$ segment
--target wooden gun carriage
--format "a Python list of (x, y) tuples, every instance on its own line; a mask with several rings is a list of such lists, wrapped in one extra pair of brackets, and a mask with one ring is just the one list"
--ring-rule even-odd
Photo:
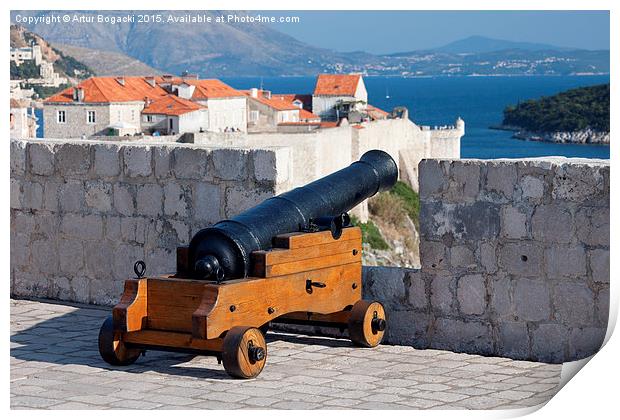
[[(354, 345), (373, 348), (381, 342), (386, 328), (386, 314), (381, 303), (362, 300), (362, 236), (359, 228), (349, 226), (346, 214), (329, 218), (328, 230), (322, 230), (312, 223), (322, 218), (309, 217), (304, 211), (310, 207), (304, 202), (293, 208), (302, 216), (289, 222), (289, 226), (314, 226), (308, 231), (295, 231), (268, 236), (269, 232), (281, 230), (284, 222), (277, 219), (278, 228), (267, 225), (274, 209), (300, 201), (300, 197), (312, 197), (326, 179), (330, 188), (338, 189), (339, 176), (360, 178), (370, 177), (366, 191), (353, 190), (338, 200), (342, 204), (313, 210), (315, 214), (329, 214), (329, 210), (348, 210), (369, 196), (392, 185), (396, 179), (396, 164), (385, 152), (374, 151), (366, 153), (359, 162), (367, 165), (351, 169), (355, 164), (309, 185), (271, 199), (233, 219), (221, 222), (196, 234), (188, 247), (177, 248), (177, 274), (130, 279), (126, 281), (123, 294), (99, 332), (99, 351), (104, 360), (113, 365), (127, 365), (135, 362), (146, 349), (153, 349), (212, 355), (217, 357), (231, 376), (241, 378), (254, 378), (262, 371), (267, 359), (267, 348), (264, 336), (270, 322), (332, 326), (347, 330)], [(320, 195), (312, 204), (331, 202)], [(382, 174), (380, 164), (389, 165)]]

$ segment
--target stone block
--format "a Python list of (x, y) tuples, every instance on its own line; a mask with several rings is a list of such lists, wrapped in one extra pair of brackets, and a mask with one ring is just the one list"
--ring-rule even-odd
[(119, 145), (113, 144), (96, 144), (94, 147), (94, 162), (95, 174), (100, 177), (114, 177), (120, 175), (120, 163), (121, 149)]
[(425, 282), (421, 275), (421, 271), (416, 269), (409, 269), (405, 271), (405, 279), (404, 277), (405, 286), (408, 287), (407, 295), (409, 304), (415, 309), (424, 310), (429, 306), (429, 296), (426, 291)]
[(48, 297), (49, 287), (49, 283), (48, 279), (39, 273), (35, 273), (16, 271), (15, 273), (14, 286), (11, 292), (16, 296), (21, 296), (30, 298), (41, 297)]
[(180, 244), (188, 244), (190, 240), (190, 228), (185, 222), (176, 220), (170, 220), (168, 221), (174, 230), (176, 234), (178, 240), (176, 241)]
[(64, 276), (59, 276), (51, 278), (48, 295), (51, 299), (68, 301), (72, 298), (71, 287), (71, 283), (70, 279)]
[(151, 147), (154, 167), (154, 175), (158, 178), (164, 178), (166, 179), (171, 177), (171, 172), (172, 168), (171, 163), (171, 158), (174, 149), (170, 147), (163, 146)]
[(585, 278), (586, 274), (586, 256), (585, 249), (579, 244), (574, 246), (553, 246), (546, 249), (546, 255), (545, 257), (546, 271), (550, 277), (564, 277)]
[(109, 281), (110, 280), (113, 263), (113, 247), (112, 242), (102, 241), (104, 242), (88, 242), (84, 244), (84, 253), (85, 267), (91, 278), (104, 278)]
[(112, 185), (101, 181), (87, 181), (85, 184), (85, 199), (86, 205), (90, 208), (98, 211), (104, 213), (111, 211), (112, 207)]
[(555, 309), (555, 318), (565, 325), (570, 327), (577, 326), (584, 326), (593, 323), (595, 303), (594, 294), (585, 283), (576, 283), (565, 281), (559, 281), (555, 284), (553, 298), (553, 305)]
[(90, 303), (90, 279), (82, 276), (78, 276), (71, 279), (71, 293), (72, 297), (71, 300), (82, 303)]
[(273, 192), (268, 190), (247, 189), (240, 186), (234, 186), (226, 188), (226, 203), (225, 207), (226, 217), (231, 217), (240, 213), (252, 207), (273, 196)]
[(500, 231), (500, 207), (496, 204), (482, 201), (478, 201), (471, 204), (456, 206), (452, 222), (454, 227), (453, 232), (456, 238), (465, 238), (469, 241), (477, 241), (483, 239), (496, 239)]
[(191, 200), (189, 188), (183, 188), (180, 184), (173, 182), (167, 182), (164, 187), (164, 214), (171, 216), (186, 217), (188, 214), (188, 208), (191, 202)]
[(486, 306), (486, 290), (485, 281), (482, 275), (478, 274), (474, 274), (472, 275), (465, 275), (458, 279), (457, 298), (461, 313), (468, 315), (480, 315), (484, 313)]
[(70, 180), (59, 187), (59, 202), (61, 211), (66, 212), (81, 212), (84, 210), (85, 202), (85, 194), (83, 182), (75, 180)]
[(528, 235), (526, 221), (527, 223), (527, 216), (517, 208), (512, 206), (504, 206), (501, 211), (501, 235), (506, 238), (517, 239), (527, 237)]
[(430, 197), (443, 191), (444, 185), (447, 181), (447, 179), (440, 161), (435, 159), (423, 159), (419, 164), (419, 185), (420, 197), (423, 198)]
[(431, 338), (430, 343), (430, 347), (437, 349), (442, 349), (475, 354), (488, 355), (493, 352), (492, 335), (490, 325), (482, 322), (474, 321), (464, 321), (459, 319), (439, 318), (434, 321), (434, 333)]
[(60, 219), (57, 214), (52, 213), (50, 212), (40, 211), (33, 214), (29, 217), (33, 217), (35, 221), (35, 232), (37, 236), (49, 238), (53, 238), (57, 235), (60, 223)]
[(16, 179), (10, 179), (10, 209), (22, 209), (22, 189), (21, 182)]
[(44, 183), (43, 196), (43, 209), (54, 212), (57, 212), (59, 208), (59, 193), (62, 183), (49, 180)]
[(534, 239), (550, 243), (566, 243), (570, 242), (573, 236), (575, 228), (573, 223), (572, 216), (568, 207), (555, 204), (537, 206), (532, 217), (532, 234)]
[(82, 241), (74, 239), (59, 239), (58, 252), (60, 268), (60, 272), (70, 277), (77, 275), (84, 266), (84, 247)]
[(182, 179), (190, 179), (201, 180), (205, 179), (207, 172), (208, 155), (207, 150), (181, 147), (174, 148), (174, 172), (177, 178)]
[(12, 176), (24, 176), (26, 169), (26, 150), (27, 142), (18, 140), (10, 140), (10, 171)]
[(605, 288), (598, 291), (596, 302), (596, 312), (598, 324), (602, 326), (607, 327), (610, 310), (610, 297), (609, 288)]
[(588, 256), (589, 264), (592, 275), (592, 281), (599, 283), (610, 283), (610, 251), (607, 249), (594, 249), (589, 251), (588, 252)]
[(509, 277), (493, 277), (490, 285), (491, 289), (490, 302), (490, 308), (496, 318), (502, 319), (506, 319), (514, 316), (514, 312), (511, 301), (511, 282)]
[(530, 242), (523, 241), (518, 243), (508, 243), (500, 247), (499, 252), (499, 259), (500, 267), (504, 269), (507, 273), (522, 276), (535, 276), (540, 274), (543, 262), (543, 250), (540, 246)]
[(36, 182), (24, 181), (22, 183), (21, 206), (22, 209), (41, 210), (43, 207), (43, 189), (42, 185)]
[(363, 298), (367, 300), (376, 300), (382, 303), (386, 308), (398, 310), (403, 308), (406, 298), (406, 294), (404, 280), (404, 270), (399, 267), (364, 267), (363, 272)]
[(125, 175), (132, 178), (139, 177), (146, 177), (150, 176), (152, 172), (151, 161), (151, 148), (148, 146), (122, 146), (123, 154), (123, 163)]
[(11, 268), (26, 267), (30, 265), (31, 250), (30, 243), (30, 235), (27, 233), (23, 233), (19, 230), (11, 230), (10, 239), (10, 262)]
[(278, 149), (266, 150), (254, 150), (252, 153), (252, 157), (254, 169), (254, 177), (259, 182), (273, 182), (277, 184), (280, 184), (289, 180), (289, 173), (291, 169), (291, 163), (290, 148), (276, 148)]
[(65, 176), (82, 175), (87, 174), (90, 169), (91, 164), (90, 157), (90, 146), (85, 144), (75, 143), (62, 143), (57, 146), (56, 151), (56, 163), (55, 165), (61, 175)]
[(60, 231), (65, 237), (86, 240), (100, 240), (103, 236), (103, 221), (101, 216), (95, 215), (66, 214), (62, 218), (60, 225)]
[(105, 239), (115, 241), (119, 241), (121, 237), (121, 217), (111, 216), (106, 216), (104, 219), (104, 235)]
[(426, 348), (428, 345), (428, 332), (429, 318), (428, 314), (424, 313), (402, 310), (394, 310), (389, 312), (388, 325), (384, 342), (392, 344), (415, 346), (417, 348)]
[(134, 189), (135, 187), (118, 183), (113, 185), (113, 197), (114, 207), (116, 211), (122, 215), (126, 216), (130, 216), (134, 214), (135, 210), (134, 195)]
[[(134, 277), (133, 268), (135, 261), (145, 259), (144, 248), (141, 246), (132, 245), (124, 243), (120, 243), (113, 251), (113, 263), (112, 268), (113, 274), (116, 279), (121, 279)], [(148, 261), (147, 266), (148, 268)]]
[(528, 199), (539, 199), (543, 198), (545, 190), (544, 180), (539, 177), (527, 175), (522, 178), (519, 184), (522, 192), (522, 197)]
[(136, 201), (136, 208), (139, 215), (158, 216), (163, 214), (162, 208), (163, 200), (163, 190), (158, 184), (146, 184), (137, 186)]
[(445, 314), (449, 314), (453, 312), (454, 302), (454, 290), (456, 286), (456, 279), (448, 272), (441, 272), (431, 276), (431, 297), (430, 295), (431, 306), (434, 311)]
[(11, 234), (15, 234), (30, 235), (34, 232), (36, 225), (35, 220), (30, 213), (12, 212), (11, 215)]
[(485, 188), (488, 192), (495, 192), (500, 194), (507, 198), (512, 198), (514, 189), (517, 182), (517, 168), (515, 162), (497, 162), (489, 161), (487, 164), (487, 172)]
[(451, 183), (450, 189), (456, 188), (457, 196), (463, 201), (472, 201), (477, 197), (480, 189), (480, 165), (478, 162), (464, 161), (459, 161), (457, 160), (452, 162), (451, 169), (451, 177), (454, 183), (454, 184)]
[(223, 216), (220, 211), (221, 201), (220, 187), (217, 185), (200, 182), (193, 184), (192, 197), (192, 207), (194, 215), (194, 219), (208, 223), (214, 223), (220, 220)]
[(30, 172), (35, 175), (49, 176), (54, 173), (54, 162), (55, 158), (54, 153), (54, 143), (36, 142), (31, 142), (28, 146)]
[(476, 264), (474, 254), (474, 252), (466, 246), (459, 245), (457, 246), (453, 246), (450, 250), (450, 263), (452, 267), (457, 268), (475, 268)]
[(31, 252), (33, 265), (40, 273), (52, 275), (58, 273), (59, 266), (58, 249), (55, 241), (48, 239), (43, 239), (39, 240), (36, 240), (31, 243)]
[(495, 273), (498, 267), (497, 264), (497, 259), (496, 250), (497, 246), (495, 243), (487, 242), (480, 242), (478, 251), (480, 264), (485, 269), (487, 273)]
[(606, 328), (596, 327), (585, 327), (583, 328), (573, 328), (571, 331), (569, 341), (569, 356), (570, 360), (577, 360), (592, 356), (598, 352), (602, 346), (606, 333)]
[(565, 354), (568, 340), (568, 329), (562, 325), (556, 324), (542, 324), (537, 327), (533, 327), (531, 332), (532, 342), (531, 356), (532, 360), (549, 363), (560, 363), (566, 360)]
[(529, 349), (529, 337), (527, 331), (527, 326), (525, 322), (520, 322), (502, 321), (497, 326), (498, 348), (498, 353), (506, 357), (517, 359), (525, 359), (528, 357)]
[(247, 178), (247, 168), (248, 152), (240, 149), (218, 149), (213, 151), (212, 155), (214, 170), (215, 168), (214, 176), (222, 180), (243, 180)]
[(446, 254), (446, 247), (442, 242), (425, 240), (420, 240), (420, 259), (422, 267), (425, 271), (445, 270), (448, 266), (448, 260)]
[[(605, 184), (601, 166), (595, 165), (569, 164), (563, 164), (557, 168), (552, 183), (552, 198), (562, 200), (572, 201), (580, 203), (590, 201), (606, 193), (603, 189)], [(606, 191), (607, 196), (610, 191)]]
[(519, 320), (532, 321), (542, 321), (549, 320), (551, 315), (550, 296), (550, 292), (548, 284), (544, 281), (522, 278), (515, 281), (514, 294), (515, 313)]

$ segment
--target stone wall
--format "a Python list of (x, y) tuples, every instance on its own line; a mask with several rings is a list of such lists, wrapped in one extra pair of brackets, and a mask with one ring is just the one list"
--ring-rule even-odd
[(15, 296), (42, 297), (102, 304), (116, 303), (122, 291), (123, 280), (133, 276), (133, 263), (139, 259), (145, 260), (149, 274), (175, 271), (176, 246), (186, 244), (198, 229), (248, 208), (275, 193), (277, 183), (288, 182), (290, 167), (287, 154), (268, 149), (212, 149), (187, 145), (175, 145), (78, 141), (27, 141), (11, 140), (11, 291)]
[(560, 362), (588, 357), (599, 349), (605, 336), (609, 309), (609, 163), (605, 161), (552, 158), (526, 161), (506, 160), (425, 160), (420, 164), (421, 230), (421, 270), (405, 270), (397, 268), (366, 268), (365, 296), (383, 301), (388, 308), (391, 328), (388, 337), (391, 342), (433, 348), (551, 362)]

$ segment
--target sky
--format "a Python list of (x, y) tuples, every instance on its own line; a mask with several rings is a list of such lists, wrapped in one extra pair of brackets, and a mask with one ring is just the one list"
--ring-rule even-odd
[(608, 11), (313, 11), (297, 11), (282, 13), (286, 15), (300, 16), (301, 24), (287, 23), (272, 25), (278, 30), (312, 45), (343, 52), (362, 50), (377, 54), (424, 49), (442, 46), (453, 41), (476, 35), (507, 40), (542, 43), (565, 47), (589, 49), (609, 49), (610, 35), (610, 20)]

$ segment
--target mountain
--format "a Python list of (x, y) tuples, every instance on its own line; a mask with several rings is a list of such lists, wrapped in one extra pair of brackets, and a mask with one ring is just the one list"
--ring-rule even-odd
[(560, 51), (571, 50), (566, 48), (554, 46), (546, 44), (525, 42), (518, 42), (491, 38), (480, 36), (472, 36), (467, 38), (455, 41), (441, 47), (435, 49), (435, 51), (440, 52), (454, 54), (477, 54), (508, 50), (539, 51)]
[(130, 57), (122, 53), (109, 51), (78, 47), (70, 45), (59, 44), (55, 47), (64, 54), (72, 56), (89, 67), (98, 76), (115, 76), (120, 75), (133, 76), (157, 74), (165, 73), (161, 70), (158, 70), (136, 59)]
[[(163, 22), (158, 24), (137, 23), (134, 18), (140, 12), (124, 11), (61, 11), (63, 15), (83, 17), (83, 22), (64, 23), (44, 20), (60, 14), (53, 11), (12, 11), (12, 17), (16, 14), (40, 18), (27, 27), (58, 44), (100, 51), (100, 55), (75, 49), (70, 51), (101, 71), (118, 73), (125, 67), (114, 68), (115, 56), (105, 56), (103, 52), (121, 54), (161, 71), (178, 74), (185, 70), (203, 77), (263, 76), (309, 76), (324, 72), (329, 73), (360, 72), (369, 75), (412, 77), (494, 75), (556, 75), (609, 73), (609, 51), (570, 50), (541, 44), (523, 43), (476, 37), (454, 42), (438, 49), (382, 55), (375, 55), (364, 52), (343, 53), (312, 46), (280, 32), (267, 25), (242, 23), (215, 23), (216, 17), (233, 13), (241, 16), (246, 12), (206, 11), (149, 11), (150, 15), (159, 16)], [(105, 17), (133, 16), (134, 20), (112, 24), (95, 22), (98, 15)], [(190, 21), (192, 16), (212, 19), (211, 23)], [(360, 36), (360, 46), (365, 41)]]

